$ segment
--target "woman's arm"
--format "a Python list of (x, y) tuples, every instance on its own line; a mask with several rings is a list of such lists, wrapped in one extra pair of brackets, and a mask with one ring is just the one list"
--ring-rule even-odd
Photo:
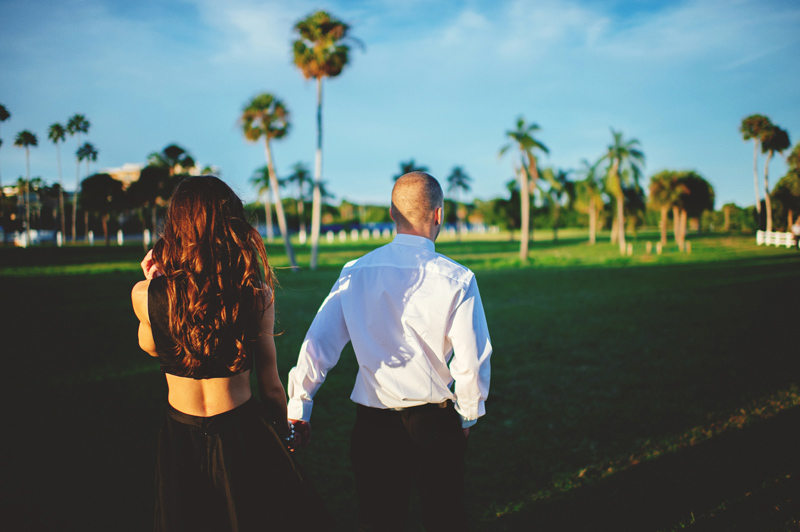
[(145, 280), (137, 283), (134, 287), (131, 294), (132, 302), (135, 313), (140, 322), (138, 332), (138, 338), (140, 347), (151, 356), (156, 357), (158, 356), (152, 334), (148, 311), (148, 291), (150, 280)]
[(287, 417), (287, 404), (285, 390), (278, 373), (276, 350), (273, 333), (275, 316), (274, 299), (267, 309), (262, 308), (271, 300), (271, 293), (267, 292), (256, 310), (256, 316), (261, 316), (258, 325), (258, 336), (255, 341), (255, 355), (254, 360), (260, 399), (267, 408), (277, 423), (277, 427), (280, 437), (284, 436), (283, 431), (287, 430), (285, 421)]

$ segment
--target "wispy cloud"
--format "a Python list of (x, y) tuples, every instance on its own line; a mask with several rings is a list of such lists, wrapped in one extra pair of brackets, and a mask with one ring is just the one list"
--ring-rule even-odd
[(248, 0), (234, 0), (221, 2), (217, 0), (194, 0), (204, 22), (211, 28), (218, 33), (213, 40), (220, 46), (211, 59), (216, 63), (227, 63), (231, 62), (260, 64), (269, 63), (285, 63), (289, 56), (287, 51), (292, 35), (292, 29), (295, 22), (312, 10), (310, 4), (304, 1), (284, 2), (279, 1), (259, 2)]

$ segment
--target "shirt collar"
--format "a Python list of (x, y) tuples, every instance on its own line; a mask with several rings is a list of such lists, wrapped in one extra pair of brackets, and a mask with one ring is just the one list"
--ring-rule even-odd
[(435, 251), (435, 246), (434, 242), (427, 238), (415, 235), (398, 233), (395, 236), (392, 243), (395, 244), (408, 246), (421, 248), (433, 252)]

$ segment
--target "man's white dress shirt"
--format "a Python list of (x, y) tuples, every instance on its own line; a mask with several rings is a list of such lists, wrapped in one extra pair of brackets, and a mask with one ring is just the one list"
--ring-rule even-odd
[(470, 427), (485, 411), (484, 403), (489, 392), (491, 345), (485, 316), (474, 274), (468, 269), (435, 251), (434, 243), (427, 238), (399, 233), (392, 242), (344, 266), (340, 276), (320, 308), (304, 340), (296, 366), (289, 372), (288, 393), (288, 418), (309, 421), (314, 397), (329, 371), (338, 361), (342, 350), (348, 341), (352, 342), (359, 368), (351, 400), (364, 406), (382, 409), (402, 408), (453, 400), (464, 427)]

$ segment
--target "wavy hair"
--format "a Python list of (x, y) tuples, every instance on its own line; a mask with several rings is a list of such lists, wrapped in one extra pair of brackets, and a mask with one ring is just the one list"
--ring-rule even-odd
[(154, 248), (153, 259), (158, 268), (166, 277), (166, 289), (169, 306), (169, 328), (176, 345), (176, 353), (189, 374), (209, 360), (219, 360), (233, 373), (240, 371), (249, 355), (248, 346), (257, 336), (257, 311), (267, 309), (273, 302), (273, 277), (261, 236), (246, 219), (242, 202), (229, 186), (217, 177), (205, 175), (189, 177), (179, 183), (172, 196), (161, 239)]

